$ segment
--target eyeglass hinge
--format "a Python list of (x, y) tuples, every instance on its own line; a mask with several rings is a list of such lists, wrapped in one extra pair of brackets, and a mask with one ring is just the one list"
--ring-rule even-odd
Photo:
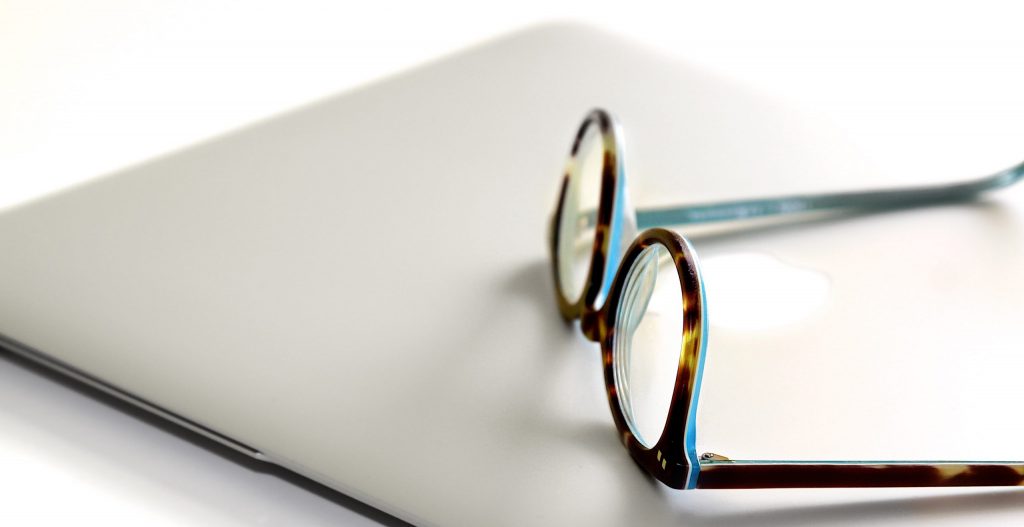
[(715, 453), (707, 452), (700, 455), (700, 461), (715, 462), (731, 462), (732, 460), (725, 456)]

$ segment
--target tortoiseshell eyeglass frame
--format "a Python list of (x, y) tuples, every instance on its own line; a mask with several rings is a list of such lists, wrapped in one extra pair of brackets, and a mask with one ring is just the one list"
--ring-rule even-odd
[[(920, 487), (929, 486), (1014, 486), (1024, 484), (1024, 461), (815, 461), (733, 460), (713, 454), (697, 455), (695, 443), (695, 422), (707, 337), (707, 322), (704, 286), (695, 252), (685, 237), (657, 226), (703, 223), (830, 209), (880, 209), (973, 199), (983, 192), (1008, 186), (1024, 178), (1024, 162), (988, 177), (953, 184), (889, 190), (789, 196), (633, 211), (626, 198), (621, 127), (607, 111), (596, 109), (587, 114), (574, 140), (549, 232), (556, 300), (565, 321), (579, 320), (582, 334), (601, 345), (606, 389), (614, 421), (622, 441), (635, 461), (653, 477), (673, 488)], [(629, 271), (643, 251), (656, 243), (667, 248), (680, 281), (683, 310), (682, 346), (672, 399), (663, 431), (655, 444), (648, 448), (634, 435), (620, 405), (616, 389), (614, 344), (616, 314)], [(563, 213), (570, 179), (576, 170), (581, 141), (591, 125), (600, 128), (602, 151), (601, 184), (598, 208), (591, 215), (595, 232), (589, 269), (579, 299), (566, 299), (560, 279), (559, 221)], [(633, 239), (627, 250), (622, 250), (623, 240)], [(638, 235), (633, 234), (640, 228), (649, 228)]]

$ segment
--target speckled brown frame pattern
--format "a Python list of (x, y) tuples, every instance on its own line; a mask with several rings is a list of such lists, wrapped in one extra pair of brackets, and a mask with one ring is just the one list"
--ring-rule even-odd
[[(613, 243), (618, 243), (613, 221), (618, 196), (622, 194), (623, 175), (620, 136), (615, 120), (606, 111), (595, 109), (586, 116), (576, 133), (564, 171), (555, 212), (549, 227), (549, 244), (557, 303), (563, 318), (568, 321), (579, 319), (583, 333), (592, 340), (596, 339), (598, 306), (602, 290), (602, 282), (607, 280), (607, 275), (615, 270), (608, 267), (619, 262), (608, 262), (614, 250)], [(603, 154), (599, 203), (596, 213), (596, 222), (591, 261), (580, 297), (575, 300), (564, 297), (559, 269), (560, 265), (559, 255), (560, 231), (557, 223), (564, 211), (565, 198), (569, 188), (570, 180), (578, 169), (581, 143), (590, 126), (597, 126), (601, 135)]]
[[(662, 228), (649, 229), (638, 235), (619, 262), (616, 252), (622, 232), (621, 215), (635, 213), (624, 208), (622, 197), (625, 191), (621, 134), (613, 117), (600, 109), (589, 112), (575, 137), (549, 233), (555, 290), (560, 312), (566, 321), (580, 319), (583, 335), (601, 346), (606, 389), (614, 422), (624, 445), (638, 465), (658, 480), (674, 488), (734, 488), (977, 486), (1011, 486), (1024, 484), (1024, 461), (977, 462), (957, 461), (813, 461), (733, 460), (714, 454), (695, 454), (695, 420), (707, 335), (704, 290), (695, 253), (686, 238)], [(671, 404), (661, 436), (653, 446), (646, 448), (632, 432), (616, 393), (614, 344), (616, 312), (631, 268), (642, 252), (655, 243), (667, 248), (680, 280), (684, 316), (680, 357)], [(590, 126), (598, 126), (602, 135), (603, 153), (601, 188), (591, 263), (579, 300), (565, 299), (560, 285), (558, 223), (583, 136)], [(1024, 178), (1024, 163), (972, 183), (919, 189), (779, 198), (650, 211), (649, 216), (663, 220), (686, 218), (687, 211), (697, 211), (703, 219), (711, 210), (716, 220), (750, 217), (751, 205), (768, 214), (840, 206), (845, 198), (855, 206), (877, 203), (919, 204), (923, 201), (973, 198), (981, 191), (1010, 185)], [(811, 205), (803, 208), (787, 206), (795, 200)]]
[[(695, 414), (704, 354), (706, 326), (704, 291), (694, 253), (688, 241), (676, 233), (659, 227), (642, 232), (626, 251), (620, 270), (615, 276), (608, 299), (598, 319), (598, 340), (601, 346), (605, 385), (613, 418), (621, 440), (636, 462), (650, 474), (671, 487), (686, 488), (693, 485), (699, 466), (693, 443)], [(681, 301), (683, 307), (682, 344), (671, 402), (663, 430), (655, 444), (648, 448), (634, 435), (621, 406), (616, 387), (615, 351), (616, 321), (623, 290), (628, 281), (633, 265), (645, 250), (658, 243), (667, 249), (680, 281)]]
[(1024, 484), (1024, 463), (1020, 462), (850, 462), (744, 461), (702, 458), (696, 488), (711, 489), (770, 488), (869, 487), (942, 487), (965, 486), (1019, 486)]

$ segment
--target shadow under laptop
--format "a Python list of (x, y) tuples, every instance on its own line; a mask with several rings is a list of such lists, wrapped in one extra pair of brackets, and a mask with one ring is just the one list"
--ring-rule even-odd
[[(204, 524), (214, 519), (217, 524), (251, 525), (268, 521), (272, 524), (300, 524), (338, 521), (359, 516), (383, 525), (402, 526), (410, 524), (355, 499), (278, 466), (257, 460), (159, 417), (124, 401), (0, 348), (0, 392), (5, 403), (0, 409), (0, 422), (6, 425), (5, 442), (24, 442), (24, 449), (43, 442), (47, 446), (42, 451), (69, 472), (74, 473), (78, 465), (90, 465), (84, 476), (91, 478), (93, 487), (109, 483), (105, 479), (92, 476), (94, 470), (105, 472), (116, 471), (125, 487), (117, 492), (146, 504), (150, 510), (166, 510), (171, 518), (184, 517), (185, 523)], [(210, 465), (210, 456), (230, 462), (237, 470), (218, 464)], [(208, 493), (217, 497), (204, 503), (201, 498)], [(130, 420), (146, 425), (140, 428), (132, 427)]]

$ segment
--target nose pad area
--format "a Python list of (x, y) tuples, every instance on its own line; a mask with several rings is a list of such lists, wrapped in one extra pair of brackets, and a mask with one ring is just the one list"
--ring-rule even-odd
[(622, 259), (628, 248), (638, 236), (637, 217), (635, 209), (631, 205), (625, 185), (620, 184), (616, 206), (612, 229), (612, 238), (610, 246), (606, 271), (606, 276), (599, 299), (598, 306), (603, 305), (606, 299), (617, 272), (626, 271), (619, 269)]

